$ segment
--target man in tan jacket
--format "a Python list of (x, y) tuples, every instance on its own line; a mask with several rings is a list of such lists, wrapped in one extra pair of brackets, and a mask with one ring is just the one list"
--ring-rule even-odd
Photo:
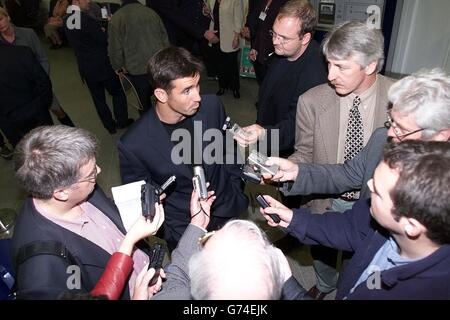
[[(393, 81), (379, 74), (383, 66), (384, 60), (384, 40), (380, 30), (370, 29), (365, 23), (353, 21), (343, 24), (328, 34), (323, 43), (323, 51), (328, 63), (328, 77), (329, 83), (312, 88), (300, 97), (297, 106), (295, 152), (289, 159), (297, 163), (342, 163), (357, 154), (368, 141), (373, 131), (377, 128), (382, 126), (387, 119), (388, 100), (387, 92)], [(316, 298), (322, 298), (334, 289), (337, 281), (337, 272), (327, 264), (335, 265), (336, 259), (334, 254), (330, 260), (324, 263), (318, 260), (314, 261), (317, 279), (317, 285), (310, 290), (311, 295)], [(353, 204), (358, 198), (357, 192), (352, 192), (330, 198), (321, 196), (322, 200), (315, 200), (308, 203), (312, 211), (317, 213), (332, 209), (341, 212), (351, 208)]]

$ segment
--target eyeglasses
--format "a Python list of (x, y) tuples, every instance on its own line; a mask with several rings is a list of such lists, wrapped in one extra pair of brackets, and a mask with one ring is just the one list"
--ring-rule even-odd
[(401, 141), (408, 136), (409, 136), (418, 132), (425, 130), (424, 128), (418, 129), (414, 131), (405, 133), (404, 134), (403, 130), (398, 127), (395, 122), (391, 117), (390, 113), (388, 113), (388, 119), (384, 124), (385, 128), (388, 129), (392, 128), (395, 135), (398, 140)]
[(288, 38), (279, 34), (278, 34), (272, 30), (269, 30), (269, 33), (273, 40), (274, 39), (279, 39), (281, 45), (283, 45), (293, 40), (298, 39), (296, 38)]
[(203, 236), (198, 239), (198, 245), (202, 248), (204, 247), (206, 243), (215, 233), (215, 231), (212, 231), (205, 233)]
[(78, 181), (75, 183), (88, 182), (95, 182), (96, 179), (98, 174), (97, 167), (97, 165), (95, 165), (93, 169), (89, 175), (85, 178)]

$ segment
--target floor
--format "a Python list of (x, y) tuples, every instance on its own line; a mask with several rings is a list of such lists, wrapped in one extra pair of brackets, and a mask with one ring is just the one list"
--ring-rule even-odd
[[(77, 126), (84, 128), (94, 133), (100, 141), (100, 150), (97, 162), (101, 167), (102, 171), (98, 178), (98, 182), (107, 193), (111, 195), (110, 188), (121, 184), (119, 172), (117, 150), (115, 146), (118, 138), (123, 134), (124, 130), (119, 130), (115, 135), (110, 135), (102, 126), (95, 111), (93, 104), (86, 86), (84, 86), (79, 76), (73, 51), (68, 46), (60, 49), (48, 51), (51, 67), (51, 77), (54, 90), (63, 107)], [(0, 221), (5, 225), (9, 224), (14, 213), (18, 211), (26, 195), (19, 187), (14, 178), (13, 169), (14, 162), (0, 158)], [(221, 97), (230, 118), (243, 126), (254, 123), (256, 116), (255, 102), (257, 98), (257, 84), (255, 79), (241, 78), (241, 100), (234, 99), (230, 92)], [(289, 259), (294, 275), (305, 288), (311, 287), (315, 282), (314, 272), (311, 265), (312, 261), (307, 246), (289, 244), (282, 247)], [(252, 201), (247, 214), (241, 217), (253, 220), (266, 231), (270, 239), (274, 241), (283, 237), (283, 233), (279, 230), (268, 227), (260, 215), (256, 204)], [(246, 193), (251, 196), (257, 192), (276, 195), (275, 187), (247, 184)], [(201, 82), (201, 93), (216, 93), (218, 85), (216, 81), (207, 79), (203, 76)], [(130, 116), (136, 119), (138, 115), (135, 109), (129, 108)], [(327, 298), (332, 299), (335, 294), (330, 294)], [(44, 47), (48, 47), (48, 43), (44, 43)], [(0, 237), (8, 236), (4, 233)]]

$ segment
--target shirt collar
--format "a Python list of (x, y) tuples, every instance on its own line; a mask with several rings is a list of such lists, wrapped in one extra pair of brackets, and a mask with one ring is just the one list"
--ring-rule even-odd
[(353, 99), (357, 96), (359, 96), (362, 102), (363, 101), (367, 100), (370, 97), (376, 93), (378, 85), (378, 76), (377, 74), (375, 82), (366, 90), (363, 93), (359, 94), (351, 93), (349, 96), (353, 102)]

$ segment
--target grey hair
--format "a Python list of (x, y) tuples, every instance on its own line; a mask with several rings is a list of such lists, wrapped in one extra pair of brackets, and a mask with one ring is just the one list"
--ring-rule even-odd
[(59, 125), (56, 126), (44, 126), (36, 128), (27, 134), (20, 142), (17, 146), (15, 152), (15, 163), (16, 177), (24, 189), (34, 197), (40, 199), (50, 199), (56, 189), (70, 186), (80, 179), (80, 168), (96, 156), (97, 147), (98, 143), (96, 138), (89, 132), (83, 129)]
[[(213, 236), (219, 238), (213, 243), (217, 245), (209, 245), (192, 256), (189, 262), (189, 275), (191, 282), (191, 294), (193, 298), (198, 300), (237, 299), (243, 298), (239, 295), (243, 288), (255, 288), (258, 292), (258, 297), (244, 297), (244, 299), (262, 299), (275, 300), (280, 299), (284, 278), (279, 256), (276, 248), (272, 246), (255, 223), (243, 220), (231, 220)], [(237, 293), (232, 297), (228, 296), (223, 292), (225, 287)]]
[(358, 64), (363, 68), (367, 67), (371, 62), (377, 62), (377, 72), (381, 71), (383, 67), (385, 59), (384, 54), (384, 38), (380, 30), (370, 27), (365, 23), (357, 21), (349, 21), (337, 26), (333, 31), (332, 31), (327, 34), (322, 44), (324, 55), (328, 58), (339, 60), (343, 60), (351, 57), (355, 58)]
[(393, 110), (402, 114), (414, 114), (417, 125), (424, 129), (423, 134), (423, 138), (429, 138), (441, 130), (450, 129), (450, 77), (438, 68), (430, 70), (423, 69), (418, 72), (404, 78), (392, 85), (388, 93), (388, 97), (393, 106)]

